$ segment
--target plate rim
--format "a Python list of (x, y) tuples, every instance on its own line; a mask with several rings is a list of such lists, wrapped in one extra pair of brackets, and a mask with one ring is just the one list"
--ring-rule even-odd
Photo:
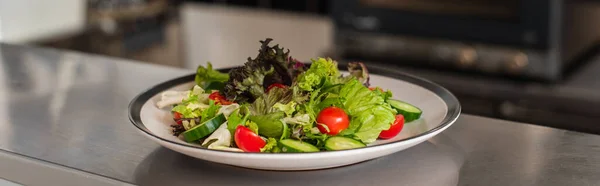
[[(384, 68), (376, 66), (369, 66), (369, 73), (407, 82), (424, 88), (432, 92), (439, 97), (440, 97), (447, 107), (446, 115), (439, 125), (427, 131), (417, 135), (397, 141), (354, 149), (331, 151), (308, 152), (298, 153), (274, 153), (252, 152), (243, 152), (227, 151), (204, 148), (192, 145), (174, 142), (156, 135), (150, 131), (142, 122), (140, 113), (144, 104), (155, 95), (165, 90), (181, 84), (187, 83), (194, 81), (195, 73), (181, 76), (168, 80), (164, 81), (149, 88), (135, 96), (130, 102), (128, 106), (128, 116), (130, 121), (137, 129), (154, 138), (174, 145), (191, 148), (197, 150), (223, 154), (241, 154), (249, 156), (285, 156), (300, 155), (331, 154), (345, 152), (355, 152), (380, 148), (417, 139), (446, 128), (453, 124), (457, 120), (461, 113), (461, 106), (459, 100), (448, 90), (442, 86), (426, 79), (409, 74), (404, 72), (396, 71), (391, 68)], [(236, 67), (217, 69), (222, 72), (227, 72)], [(345, 68), (345, 64), (340, 64), (338, 68)]]

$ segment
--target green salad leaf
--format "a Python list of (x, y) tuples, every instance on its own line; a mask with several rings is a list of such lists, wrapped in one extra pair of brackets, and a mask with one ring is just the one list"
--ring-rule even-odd
[(229, 74), (225, 73), (222, 73), (216, 70), (213, 70), (212, 65), (209, 61), (206, 68), (204, 66), (200, 65), (198, 67), (196, 72), (195, 79), (196, 84), (207, 90), (218, 90), (223, 88), (224, 86), (224, 82), (227, 82), (229, 79)]
[(200, 101), (199, 97), (201, 96), (197, 95), (190, 95), (187, 99), (183, 100), (183, 102), (175, 106), (172, 110), (173, 111), (182, 114), (183, 118), (196, 118), (200, 117), (202, 113), (201, 108), (203, 108), (206, 106)]
[(180, 113), (183, 117), (184, 118), (195, 118), (199, 117), (201, 113), (200, 110), (188, 109), (186, 105), (182, 104), (180, 104), (176, 106), (172, 109), (172, 111)]
[(246, 122), (246, 125), (248, 128), (249, 129), (254, 132), (254, 133), (259, 134), (259, 128), (258, 124), (254, 122), (249, 120), (249, 121)]
[(300, 108), (302, 113), (305, 113), (309, 115), (311, 122), (316, 120), (317, 113), (318, 111), (316, 107), (320, 102), (318, 98), (319, 96), (320, 89), (318, 89), (311, 92), (310, 97), (308, 103), (301, 105)]
[(274, 138), (268, 138), (267, 141), (266, 145), (262, 148), (259, 150), (262, 152), (271, 152), (276, 146), (277, 148), (277, 144), (278, 144), (276, 139)]
[(274, 108), (284, 112), (286, 116), (290, 116), (296, 111), (295, 106), (296, 108), (296, 102), (292, 101), (291, 101), (286, 104), (276, 103), (275, 102)]
[(319, 128), (306, 126), (302, 128), (304, 134), (303, 141), (305, 141), (314, 145), (319, 148), (323, 148), (325, 142), (329, 136), (325, 134), (320, 133), (318, 129)]
[(268, 93), (263, 95), (259, 97), (251, 104), (249, 104), (249, 109), (253, 115), (262, 115), (278, 111), (280, 110), (274, 106), (277, 104), (281, 104), (285, 105), (292, 101), (294, 93), (293, 94), (293, 89), (287, 88), (281, 89), (283, 88), (277, 88), (275, 89), (271, 89)]
[(297, 114), (296, 116), (292, 117), (287, 117), (283, 119), (284, 122), (288, 124), (301, 125), (311, 125), (310, 118), (309, 114)]
[(204, 122), (209, 120), (216, 116), (217, 113), (221, 106), (220, 105), (216, 105), (214, 101), (213, 100), (209, 100), (209, 107), (201, 112), (201, 119), (200, 123), (204, 123)]
[(203, 111), (202, 110), (207, 108), (210, 106), (206, 104), (208, 100), (208, 94), (204, 94), (204, 90), (200, 87), (196, 85), (195, 85), (189, 93), (187, 98), (183, 100), (183, 101), (175, 106), (172, 110), (173, 112), (177, 112), (181, 114), (182, 114), (183, 118), (197, 118), (201, 116)]
[(298, 77), (298, 84), (299, 88), (305, 91), (312, 91), (320, 87), (324, 81), (330, 77), (334, 78), (334, 80), (340, 76), (340, 73), (337, 66), (337, 62), (336, 62), (329, 58), (319, 58), (316, 60), (312, 59), (312, 63), (309, 69)]
[(340, 90), (340, 97), (344, 98), (343, 103), (344, 107), (343, 107), (351, 118), (350, 127), (341, 133), (351, 135), (365, 143), (370, 143), (376, 140), (379, 134), (383, 130), (388, 130), (395, 118), (396, 111), (388, 104), (384, 100), (382, 96), (378, 96), (377, 94), (370, 90), (357, 80), (353, 79), (346, 83)]
[(285, 126), (286, 124), (282, 121), (284, 116), (284, 112), (279, 111), (281, 112), (275, 112), (263, 115), (253, 115), (249, 116), (249, 120), (255, 122), (258, 126), (259, 130), (260, 129), (258, 134), (268, 137), (276, 138), (280, 138), (283, 135)]
[(255, 59), (249, 58), (244, 64), (244, 66), (233, 69), (229, 72), (230, 78), (225, 84), (224, 88), (221, 92), (229, 100), (239, 103), (251, 103), (260, 97), (265, 94), (265, 89), (276, 82), (290, 87), (300, 73), (304, 72), (305, 68), (303, 64), (292, 58), (289, 54), (289, 50), (286, 51), (278, 45), (272, 47), (268, 45), (273, 39), (268, 38), (261, 42), (261, 46), (259, 50), (259, 53)]
[(233, 135), (237, 127), (237, 126), (245, 124), (250, 114), (248, 109), (247, 106), (243, 105), (230, 114), (227, 123), (227, 127), (228, 129), (231, 133)]
[(374, 92), (377, 96), (381, 96), (384, 100), (385, 101), (386, 101), (391, 98), (392, 98), (393, 95), (391, 91), (389, 90), (383, 91), (383, 89), (379, 87), (375, 87), (375, 90), (373, 90), (373, 94)]

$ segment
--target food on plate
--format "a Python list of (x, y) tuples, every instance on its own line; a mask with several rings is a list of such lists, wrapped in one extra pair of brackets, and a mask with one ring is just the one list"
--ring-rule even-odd
[(329, 58), (314, 58), (308, 66), (292, 58), (289, 50), (285, 50), (278, 45), (270, 46), (272, 39), (268, 38), (262, 42), (258, 55), (253, 59), (249, 57), (242, 67), (235, 68), (226, 73), (213, 69), (210, 61), (205, 68), (202, 64), (197, 68), (194, 87), (186, 91), (166, 91), (161, 94), (161, 99), (156, 104), (157, 108), (170, 109), (174, 121), (171, 123), (173, 134), (190, 143), (196, 143), (208, 149), (242, 152), (288, 153), (331, 151), (361, 148), (379, 139), (384, 140), (393, 138), (401, 132), (405, 123), (419, 119), (422, 113), (421, 109), (404, 101), (393, 99), (391, 91), (378, 87), (371, 87), (369, 74), (365, 64), (358, 62), (349, 63), (346, 76), (339, 71), (337, 62)]

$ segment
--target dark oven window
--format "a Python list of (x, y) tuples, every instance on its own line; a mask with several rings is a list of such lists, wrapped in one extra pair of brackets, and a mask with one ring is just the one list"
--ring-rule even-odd
[(361, 3), (367, 6), (378, 8), (383, 8), (425, 14), (456, 16), (465, 16), (490, 19), (502, 19), (513, 20), (518, 19), (519, 4), (519, 0), (361, 0)]

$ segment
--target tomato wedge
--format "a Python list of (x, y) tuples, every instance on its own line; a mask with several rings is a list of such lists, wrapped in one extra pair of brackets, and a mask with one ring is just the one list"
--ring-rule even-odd
[(388, 130), (385, 130), (380, 133), (379, 138), (384, 139), (389, 139), (394, 137), (400, 133), (403, 128), (405, 122), (404, 117), (403, 115), (399, 114), (395, 116), (397, 117), (396, 118), (395, 120), (392, 124)]
[(278, 83), (274, 83), (269, 86), (268, 87), (266, 91), (267, 92), (268, 92), (273, 88), (275, 87), (284, 89), (285, 87), (286, 89), (286, 86), (282, 84)]
[(330, 106), (322, 110), (319, 114), (316, 120), (317, 122), (317, 127), (321, 133), (326, 134), (332, 135), (336, 135), (343, 130), (349, 127), (349, 118), (343, 109), (334, 106)]
[(177, 124), (182, 125), (182, 121), (181, 119), (183, 118), (181, 113), (177, 112), (174, 112), (173, 114), (173, 118), (176, 122)]
[(225, 97), (218, 92), (214, 92), (209, 95), (209, 99), (214, 100), (215, 102), (215, 104), (228, 105), (232, 104), (233, 102), (228, 101)]
[(259, 135), (255, 133), (251, 130), (246, 127), (239, 125), (236, 129), (234, 135), (234, 139), (237, 146), (245, 152), (260, 152), (260, 149), (264, 147), (266, 143)]

